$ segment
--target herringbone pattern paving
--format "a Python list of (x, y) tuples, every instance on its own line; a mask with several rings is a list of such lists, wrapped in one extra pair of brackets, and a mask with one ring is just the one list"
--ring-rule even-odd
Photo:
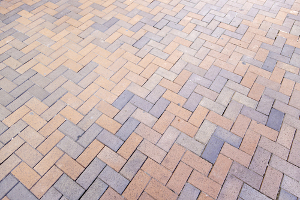
[(268, 199), (295, 200), (300, 197), (300, 77), (299, 73), (300, 65), (300, 0), (95, 0), (1, 0), (0, 6), (0, 198), (5, 200), (108, 199), (165, 199), (210, 200), (215, 199), (264, 200)]

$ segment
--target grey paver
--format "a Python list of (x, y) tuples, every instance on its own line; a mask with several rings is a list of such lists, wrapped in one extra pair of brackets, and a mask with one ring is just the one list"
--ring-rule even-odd
[(196, 200), (199, 194), (200, 194), (200, 190), (195, 187), (192, 185), (188, 183), (187, 182), (181, 192), (179, 197), (178, 200)]
[(112, 150), (116, 151), (120, 148), (123, 143), (124, 142), (113, 134), (106, 130), (103, 130), (97, 137), (97, 139), (105, 145), (112, 149)]
[(76, 159), (84, 150), (84, 148), (78, 144), (73, 140), (67, 136), (66, 136), (57, 144), (57, 148), (58, 147), (65, 152), (74, 159)]
[(97, 177), (104, 168), (107, 165), (99, 159), (97, 158), (96, 157), (82, 173), (78, 178), (76, 181), (77, 183), (85, 189), (89, 188), (89, 187), (92, 183)]
[(2, 199), (18, 182), (18, 181), (13, 175), (9, 175), (3, 179), (0, 183), (0, 198)]
[(271, 111), (266, 125), (271, 128), (277, 131), (280, 131), (281, 125), (284, 117), (284, 113), (280, 111), (275, 109), (271, 109)]
[(228, 143), (237, 148), (239, 148), (240, 145), (242, 141), (242, 138), (234, 134), (229, 131), (226, 130), (221, 127), (218, 126), (215, 131), (213, 135), (214, 136)]
[(62, 194), (59, 192), (53, 187), (51, 187), (43, 196), (41, 199), (42, 200), (59, 200), (61, 198)]
[(188, 98), (192, 93), (196, 87), (197, 85), (196, 83), (191, 81), (192, 80), (188, 80), (183, 86), (181, 89), (178, 94), (184, 97), (184, 98)]
[(122, 175), (129, 180), (133, 180), (132, 179), (138, 171), (143, 164), (147, 158), (147, 156), (146, 156), (139, 151), (135, 151), (124, 166), (120, 172), (121, 176)]
[(115, 135), (121, 138), (121, 139), (125, 141), (135, 129), (138, 125), (140, 122), (135, 119), (130, 117), (125, 123), (119, 130)]
[(250, 169), (260, 175), (263, 176), (265, 172), (269, 161), (271, 156), (271, 153), (267, 151), (260, 147), (257, 147), (256, 151), (249, 167), (249, 169)]
[(84, 147), (87, 147), (99, 134), (103, 129), (103, 128), (96, 124), (94, 124), (86, 131), (85, 131), (83, 135), (81, 135), (77, 142)]
[(245, 167), (236, 162), (233, 162), (232, 166), (229, 172), (230, 173), (238, 178), (244, 182), (248, 184), (252, 187), (253, 187), (258, 190), (259, 189), (262, 182), (263, 177), (259, 175)]
[(130, 100), (130, 104), (131, 103), (137, 107), (142, 109), (143, 110), (147, 112), (150, 112), (148, 111), (152, 108), (153, 104), (136, 95), (134, 95), (132, 99)]
[(70, 200), (76, 200), (80, 198), (84, 192), (84, 189), (80, 186), (74, 181), (65, 174), (63, 174), (54, 185), (55, 188), (66, 197)]
[(258, 199), (263, 200), (271, 200), (271, 199), (254, 189), (248, 185), (246, 184), (245, 183), (241, 191), (240, 196), (242, 198), (245, 200), (254, 200)]
[(283, 189), (281, 189), (279, 195), (278, 200), (297, 200), (297, 197)]
[(116, 191), (120, 194), (122, 194), (122, 193), (125, 189), (129, 183), (129, 181), (121, 175), (108, 166), (107, 165), (101, 173), (100, 172), (99, 178), (102, 180)]
[(109, 186), (102, 181), (98, 177), (84, 194), (81, 198), (83, 200), (98, 200), (103, 194), (108, 187)]
[(243, 114), (244, 115), (265, 125), (267, 121), (268, 117), (265, 115), (261, 113), (256, 111), (253, 109), (246, 106), (243, 106), (242, 111), (241, 109), (241, 114)]
[(60, 131), (71, 138), (75, 141), (85, 132), (77, 126), (71, 122), (67, 120), (68, 121), (66, 121), (57, 129)]
[(20, 183), (18, 183), (7, 195), (8, 198), (12, 200), (39, 200), (26, 188)]
[(210, 162), (214, 164), (219, 154), (224, 143), (225, 142), (221, 140), (213, 136), (212, 136), (206, 146), (201, 156), (201, 157)]
[(202, 143), (199, 142), (194, 139), (183, 133), (181, 133), (177, 139), (176, 142), (182, 146), (183, 146), (193, 152), (198, 155), (200, 155), (205, 147)]
[(134, 94), (129, 91), (125, 90), (113, 103), (112, 105), (120, 110), (127, 104), (134, 95)]
[(159, 118), (162, 114), (166, 108), (167, 108), (170, 103), (170, 101), (165, 99), (166, 98), (161, 97), (155, 104), (152, 109), (151, 109), (149, 113), (157, 118)]
[(198, 106), (200, 101), (202, 100), (202, 96), (194, 92), (193, 92), (190, 96), (186, 102), (183, 106), (185, 108), (193, 112), (197, 107)]

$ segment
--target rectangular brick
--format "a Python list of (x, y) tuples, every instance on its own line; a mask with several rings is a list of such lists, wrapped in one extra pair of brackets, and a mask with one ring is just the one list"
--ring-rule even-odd
[(276, 141), (278, 134), (278, 132), (268, 127), (253, 120), (252, 121), (250, 124), (249, 129), (250, 129), (270, 139), (271, 140)]
[(158, 120), (153, 127), (153, 129), (162, 134), (165, 132), (165, 131), (169, 126), (174, 119), (175, 117), (175, 115), (167, 111), (165, 111)]
[(92, 160), (97, 156), (99, 152), (103, 149), (104, 145), (102, 143), (95, 139), (83, 152), (76, 160), (78, 163), (85, 167), (87, 167)]
[(139, 145), (138, 150), (140, 151), (157, 162), (160, 163), (161, 163), (166, 154), (166, 152), (153, 144), (150, 142), (146, 140), (143, 140), (141, 144)]
[(80, 174), (81, 174), (83, 170), (84, 172), (84, 168), (78, 163), (76, 161), (66, 154), (63, 156), (57, 161), (56, 166), (58, 167), (71, 178), (74, 180), (76, 180)]
[(237, 199), (240, 191), (243, 185), (243, 182), (234, 176), (230, 174), (229, 173), (224, 184), (220, 192), (218, 199), (222, 200), (231, 199)]
[(225, 156), (221, 154), (220, 153), (208, 177), (213, 180), (222, 185), (224, 181), (231, 166), (232, 162), (232, 160), (231, 160)]
[(168, 189), (169, 188), (176, 193), (179, 194), (184, 186), (185, 183), (190, 175), (192, 171), (192, 168), (182, 162), (180, 162), (173, 174), (167, 185)]
[(166, 156), (161, 164), (168, 169), (172, 171), (174, 171), (174, 170), (178, 164), (182, 157), (185, 152), (185, 148), (175, 143), (174, 144)]
[(57, 148), (55, 147), (33, 168), (41, 175), (44, 175), (53, 165), (63, 154), (63, 152)]
[(29, 189), (42, 177), (37, 173), (25, 163), (23, 162), (22, 161), (12, 172), (12, 174), (28, 189)]
[(120, 124), (114, 120), (107, 116), (103, 114), (98, 119), (97, 121), (96, 119), (96, 123), (100, 126), (114, 134), (120, 129), (121, 125), (122, 124)]
[(230, 174), (234, 175), (235, 176), (244, 182), (248, 184), (258, 190), (259, 189), (263, 178), (259, 175), (252, 171), (241, 165), (236, 162), (234, 162), (230, 170)]
[(149, 176), (144, 172), (140, 170), (135, 176), (133, 180), (130, 183), (124, 192), (123, 195), (126, 199), (131, 200), (137, 200), (140, 196), (143, 191), (149, 182), (151, 177)]
[(31, 191), (36, 197), (41, 198), (47, 191), (59, 178), (59, 177), (64, 173), (55, 166), (53, 166), (32, 188)]
[(26, 106), (25, 105), (21, 107), (14, 112), (2, 121), (3, 123), (9, 127), (11, 126), (24, 116), (29, 112), (30, 112), (30, 109)]
[[(129, 183), (130, 182), (118, 173), (108, 166), (106, 166), (104, 170), (103, 170), (99, 176), (100, 180), (101, 179), (111, 187), (117, 192), (117, 193), (122, 194), (125, 189)], [(105, 199), (104, 197), (105, 194), (104, 194), (101, 199)], [(110, 197), (109, 195), (106, 199), (109, 199)], [(112, 194), (111, 194), (112, 196), (114, 195)]]
[(88, 189), (89, 187), (94, 181), (100, 173), (104, 168), (107, 165), (101, 161), (97, 158), (95, 158), (91, 163), (83, 172), (78, 178), (76, 181), (77, 183), (85, 189)]
[(194, 137), (196, 135), (198, 128), (195, 126), (189, 123), (178, 117), (176, 117), (173, 121), (171, 125), (178, 129), (179, 130), (183, 132), (191, 137)]
[(132, 117), (141, 122), (145, 124), (150, 127), (153, 127), (154, 123), (155, 124), (157, 120), (157, 118), (150, 114), (145, 112), (138, 108), (137, 108), (135, 112), (132, 115)]
[(122, 168), (126, 161), (124, 158), (123, 158), (118, 154), (113, 151), (107, 147), (104, 147), (98, 155), (97, 157), (101, 160), (107, 164), (115, 170), (118, 171)]
[(282, 173), (271, 167), (268, 167), (263, 181), (261, 187), (260, 191), (266, 195), (274, 199), (277, 197), (278, 189), (279, 191), (279, 186), (280, 186), (283, 175)]
[(246, 167), (248, 167), (250, 163), (252, 157), (244, 152), (226, 143), (225, 143), (221, 151), (221, 153), (230, 158), (241, 164)]
[(230, 130), (233, 124), (234, 123), (230, 120), (225, 118), (220, 115), (217, 114), (217, 113), (210, 111), (206, 118), (206, 119), (211, 122), (216, 124), (227, 130)]
[(16, 137), (3, 147), (1, 148), (0, 153), (0, 163), (1, 163), (6, 159), (20, 147), (24, 142), (24, 140), (23, 140), (18, 136)]
[(129, 137), (121, 147), (118, 151), (117, 153), (119, 154), (126, 159), (128, 159), (138, 146), (141, 142), (143, 138), (136, 134), (137, 133), (132, 133)]
[(135, 134), (136, 133), (146, 139), (154, 144), (156, 144), (160, 138), (161, 136), (161, 134), (160, 134), (154, 130), (150, 128), (142, 123), (141, 122), (135, 130)]
[(248, 129), (245, 135), (242, 144), (241, 142), (240, 150), (241, 150), (245, 152), (250, 155), (253, 155), (260, 139), (260, 135), (257, 133), (249, 129)]
[(194, 170), (190, 177), (188, 181), (188, 182), (215, 199), (216, 199), (220, 191), (221, 187), (222, 186), (213, 181), (202, 174)]
[(184, 155), (181, 161), (185, 163), (198, 171), (206, 176), (207, 176), (211, 169), (212, 165), (208, 162), (195, 154), (189, 151), (187, 151)]
[(236, 120), (231, 130), (231, 132), (241, 137), (244, 137), (244, 135), (251, 121), (252, 120), (248, 118), (243, 115), (239, 115)]
[(172, 174), (169, 170), (168, 170), (151, 159), (148, 158), (144, 164), (143, 165), (141, 169), (151, 176), (152, 177), (153, 177), (164, 185), (167, 183)]
[(145, 192), (146, 192), (156, 199), (164, 199), (173, 200), (177, 199), (177, 195), (170, 190), (166, 187), (154, 179), (151, 179), (151, 180), (147, 186), (145, 190)]

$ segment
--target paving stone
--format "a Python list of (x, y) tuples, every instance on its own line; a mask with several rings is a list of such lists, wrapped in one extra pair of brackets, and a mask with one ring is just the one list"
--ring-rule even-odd
[(68, 121), (66, 121), (57, 129), (66, 135), (68, 136), (75, 141), (85, 132), (79, 128), (71, 122), (67, 120)]
[(177, 139), (176, 142), (182, 146), (183, 146), (196, 154), (199, 155), (201, 154), (204, 148), (204, 145), (198, 142), (192, 138), (187, 135), (183, 133), (181, 133)]
[(253, 109), (246, 106), (243, 106), (243, 110), (242, 108), (241, 114), (245, 115), (245, 116), (250, 118), (254, 120), (259, 122), (260, 123), (265, 125), (267, 122), (268, 117), (267, 116), (262, 114), (258, 112)]
[(0, 91), (0, 104), (4, 106), (6, 106), (14, 100), (14, 97), (9, 94), (2, 89)]
[(37, 200), (37, 198), (26, 188), (20, 183), (18, 183), (7, 195), (8, 198), (14, 200)]
[(170, 103), (170, 101), (165, 99), (166, 98), (161, 97), (155, 104), (149, 112), (149, 113), (157, 118), (159, 118), (162, 114), (166, 108), (167, 108)]
[(280, 192), (278, 199), (279, 200), (287, 200), (288, 199), (293, 200), (297, 200), (297, 197), (291, 194), (285, 190), (283, 189), (281, 189)]
[(66, 197), (71, 200), (72, 199), (79, 199), (82, 195), (84, 193), (84, 189), (81, 187), (74, 181), (65, 174), (64, 173), (54, 185), (55, 188)]
[(66, 135), (57, 145), (58, 147), (65, 152), (74, 159), (76, 159), (84, 150), (84, 148), (79, 145), (73, 140), (67, 136)]
[(121, 176), (122, 175), (129, 180), (133, 180), (132, 179), (141, 167), (147, 158), (146, 156), (139, 151), (135, 151), (127, 162), (124, 166), (120, 172)]
[(106, 130), (103, 130), (97, 137), (97, 139), (105, 145), (112, 149), (112, 150), (116, 151), (120, 148), (123, 143), (124, 142), (113, 134)]
[(99, 178), (102, 180), (111, 187), (115, 190), (120, 194), (124, 191), (126, 187), (129, 183), (129, 181), (115, 171), (111, 168), (108, 166), (107, 165), (101, 173), (100, 172)]
[(93, 199), (97, 200), (101, 197), (108, 187), (108, 185), (106, 184), (101, 180), (97, 178), (89, 188), (84, 194), (81, 198), (81, 199), (85, 200), (89, 199)]
[(147, 112), (149, 112), (149, 111), (153, 106), (153, 104), (147, 101), (146, 101), (140, 97), (135, 95), (134, 95), (132, 99), (130, 100), (130, 104), (131, 103), (137, 107), (138, 107)]
[(59, 200), (61, 198), (62, 194), (59, 192), (53, 187), (51, 187), (44, 195), (41, 199), (44, 200)]
[(0, 198), (3, 198), (18, 182), (18, 181), (14, 176), (10, 175), (9, 175), (7, 177), (3, 179), (0, 183)]
[(183, 200), (187, 199), (194, 200), (192, 199), (196, 200), (199, 194), (200, 194), (200, 190), (195, 187), (192, 185), (188, 183), (187, 182), (181, 192), (179, 197), (178, 200)]
[(273, 104), (274, 103), (274, 99), (268, 96), (264, 95), (263, 94), (260, 100), (256, 110), (266, 115), (269, 115), (270, 112)]
[(243, 182), (232, 175), (230, 174), (229, 173), (227, 177), (223, 187), (220, 192), (218, 199), (230, 199), (228, 198), (236, 199), (238, 196), (243, 184)]
[(90, 164), (82, 173), (78, 178), (76, 181), (79, 185), (85, 189), (89, 188), (89, 187), (94, 181), (100, 173), (104, 168), (107, 165), (97, 158), (95, 158)]
[(241, 165), (236, 162), (233, 162), (232, 166), (230, 170), (230, 173), (243, 181), (253, 187), (258, 190), (259, 189), (263, 178), (257, 174), (248, 169)]
[(77, 142), (82, 146), (86, 148), (99, 134), (103, 129), (103, 128), (96, 124), (93, 124), (88, 130), (83, 133), (83, 135), (81, 135)]
[(280, 171), (296, 180), (299, 180), (299, 174), (300, 170), (299, 168), (284, 160), (275, 155), (273, 155), (269, 164), (272, 167)]
[(120, 110), (131, 100), (134, 95), (134, 94), (129, 91), (125, 90), (114, 102), (112, 105)]
[(130, 117), (126, 122), (119, 130), (115, 135), (119, 137), (124, 141), (125, 141), (136, 128), (139, 124), (140, 122), (135, 119)]
[(266, 200), (270, 200), (270, 198), (269, 198), (246, 184), (244, 184), (244, 185), (239, 196), (245, 200), (259, 199)]
[(127, 121), (127, 120), (132, 114), (136, 109), (137, 107), (131, 104), (132, 103), (127, 103), (123, 108), (114, 118), (114, 120), (115, 120), (120, 123), (123, 124)]
[(216, 78), (210, 87), (210, 89), (218, 93), (220, 93), (227, 81), (228, 80), (220, 76), (217, 76)]
[(239, 148), (242, 141), (242, 138), (241, 138), (234, 134), (218, 126), (213, 134), (213, 136), (218, 137), (216, 138), (220, 139), (237, 148)]
[(295, 53), (292, 55), (291, 61), (290, 59), (290, 64), (294, 66), (299, 68), (300, 66), (299, 62), (297, 61), (300, 59), (300, 55)]
[(224, 143), (225, 142), (221, 140), (213, 136), (212, 136), (206, 146), (201, 156), (203, 158), (211, 163), (213, 163), (214, 164), (221, 150)]
[(260, 147), (257, 147), (256, 151), (249, 167), (249, 169), (250, 169), (260, 175), (263, 176), (265, 172), (269, 161), (271, 156), (271, 153), (267, 151)]
[(271, 111), (266, 125), (271, 128), (277, 131), (280, 131), (281, 125), (284, 117), (284, 113), (275, 109), (271, 109)]

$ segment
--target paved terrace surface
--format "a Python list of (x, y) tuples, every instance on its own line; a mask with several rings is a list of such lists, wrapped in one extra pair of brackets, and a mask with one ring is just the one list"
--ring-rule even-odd
[(8, 200), (105, 199), (111, 200), (128, 199), (165, 199), (210, 200), (214, 199), (263, 200), (271, 199), (296, 200), (300, 198), (300, 72), (300, 14), (300, 0), (153, 0), (36, 0), (1, 0), (0, 5), (0, 151), (0, 199)]

